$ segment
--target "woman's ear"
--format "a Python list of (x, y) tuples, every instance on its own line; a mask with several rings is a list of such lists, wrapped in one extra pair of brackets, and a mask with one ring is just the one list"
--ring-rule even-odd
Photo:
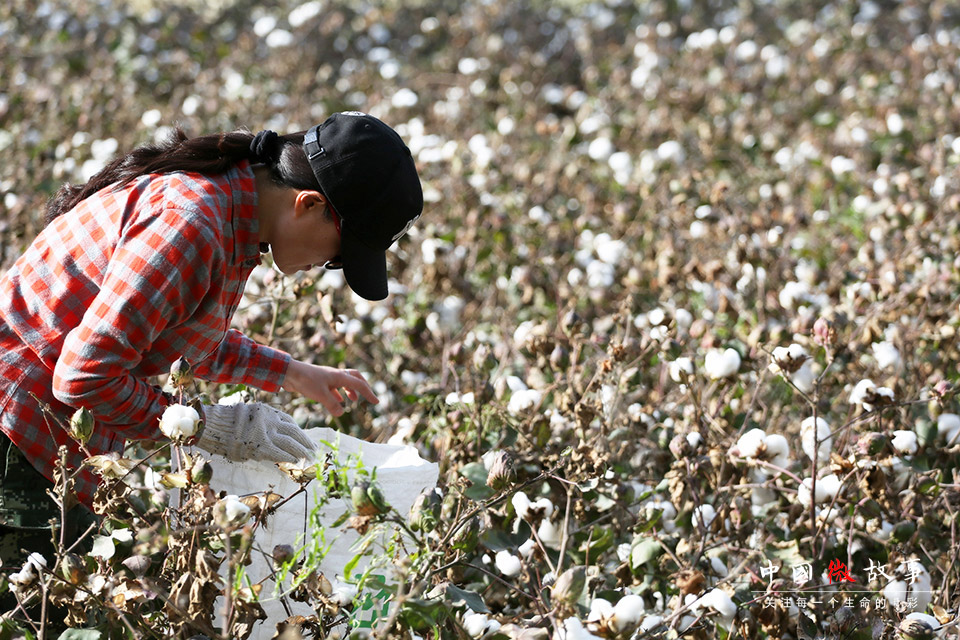
[(308, 214), (320, 211), (321, 205), (326, 205), (326, 199), (320, 192), (313, 190), (302, 190), (297, 193), (295, 201), (295, 212), (298, 217), (304, 214)]

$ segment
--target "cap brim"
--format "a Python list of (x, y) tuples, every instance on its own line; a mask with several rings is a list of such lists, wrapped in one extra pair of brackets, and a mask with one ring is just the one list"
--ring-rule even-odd
[(364, 299), (375, 301), (384, 300), (388, 294), (386, 258), (384, 251), (372, 249), (357, 240), (345, 227), (341, 240), (341, 255), (345, 279), (352, 290)]

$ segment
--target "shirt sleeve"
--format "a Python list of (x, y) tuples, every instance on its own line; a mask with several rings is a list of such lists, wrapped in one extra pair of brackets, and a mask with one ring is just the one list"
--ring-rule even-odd
[(237, 330), (231, 329), (217, 350), (208, 358), (194, 366), (194, 372), (198, 377), (215, 383), (244, 384), (270, 392), (280, 391), (291, 357), (288, 353), (260, 345)]
[(158, 419), (169, 402), (160, 389), (132, 375), (132, 371), (166, 326), (182, 322), (191, 316), (210, 287), (211, 275), (223, 255), (222, 244), (215, 229), (199, 214), (172, 208), (145, 211), (126, 225), (110, 260), (99, 291), (85, 312), (79, 325), (67, 334), (53, 375), (53, 391), (57, 399), (71, 407), (86, 407), (100, 423), (109, 425), (127, 439), (159, 439)]

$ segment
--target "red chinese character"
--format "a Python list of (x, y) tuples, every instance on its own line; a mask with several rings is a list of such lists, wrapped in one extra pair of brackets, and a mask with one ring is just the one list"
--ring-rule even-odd
[(856, 580), (850, 576), (845, 563), (841, 563), (838, 559), (833, 559), (829, 564), (828, 569), (828, 573), (831, 583), (845, 581), (856, 582)]

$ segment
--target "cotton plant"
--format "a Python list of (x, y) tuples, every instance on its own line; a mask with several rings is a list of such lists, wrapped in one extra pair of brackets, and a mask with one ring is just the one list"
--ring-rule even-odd
[(769, 368), (773, 373), (787, 377), (798, 370), (810, 357), (805, 347), (797, 343), (793, 343), (786, 347), (781, 346), (775, 347), (772, 353), (773, 358)]
[[(841, 480), (836, 474), (829, 474), (824, 476), (818, 476), (816, 481), (815, 492), (815, 500), (818, 505), (832, 501), (838, 494), (841, 488)], [(812, 477), (806, 477), (801, 483), (798, 488), (797, 499), (798, 503), (805, 507), (809, 508), (813, 503), (812, 498), (814, 485)]]
[(890, 340), (885, 340), (880, 342), (871, 344), (871, 348), (873, 355), (878, 367), (883, 370), (896, 370), (901, 366), (902, 360), (900, 352), (894, 344)]
[(894, 578), (883, 588), (883, 595), (892, 606), (896, 606), (909, 600), (916, 600), (916, 611), (924, 611), (932, 600), (932, 578), (925, 566), (917, 558), (911, 558), (894, 569)]
[(800, 431), (802, 448), (807, 457), (813, 461), (815, 456), (817, 462), (829, 462), (832, 449), (832, 430), (830, 424), (820, 416), (815, 417), (811, 416), (802, 421)]
[(498, 570), (502, 575), (509, 578), (514, 577), (520, 574), (522, 570), (522, 563), (521, 559), (511, 553), (507, 550), (499, 550), (495, 558), (495, 563)]
[(201, 420), (199, 413), (192, 407), (179, 404), (172, 404), (165, 409), (160, 419), (159, 427), (162, 433), (173, 441), (180, 441), (192, 437), (197, 433)]
[(237, 495), (230, 494), (223, 497), (214, 505), (214, 520), (221, 526), (227, 529), (238, 527), (246, 522), (250, 515), (251, 509), (248, 505), (241, 501)]
[(641, 506), (641, 510), (644, 514), (647, 520), (659, 517), (659, 522), (666, 533), (671, 533), (677, 530), (676, 520), (678, 513), (676, 508), (671, 501), (665, 499), (659, 494), (654, 494)]
[(478, 639), (495, 634), (499, 630), (501, 626), (499, 622), (490, 618), (488, 615), (468, 610), (463, 614), (462, 621), (463, 628), (470, 637)]
[(539, 405), (542, 400), (542, 392), (535, 389), (522, 389), (513, 392), (508, 402), (507, 409), (508, 413), (514, 416), (521, 416), (528, 413)]
[(704, 369), (707, 376), (713, 380), (719, 380), (732, 377), (739, 371), (742, 359), (738, 351), (732, 348), (723, 349), (715, 348), (709, 350), (706, 354), (704, 362)]
[(574, 617), (570, 617), (557, 624), (556, 629), (552, 637), (553, 640), (603, 640), (603, 638), (590, 632), (578, 618)]
[(628, 593), (622, 597), (614, 604), (605, 598), (595, 597), (590, 604), (590, 610), (586, 618), (587, 626), (589, 630), (601, 633), (611, 632), (618, 635), (630, 633), (637, 628), (643, 619), (646, 612), (646, 608), (643, 598), (637, 594)]
[(47, 561), (40, 553), (34, 552), (29, 555), (19, 571), (12, 573), (6, 576), (12, 590), (17, 593), (22, 592), (34, 585), (40, 579), (40, 575), (47, 569)]
[[(730, 450), (731, 455), (748, 460), (759, 460), (767, 462), (774, 467), (785, 470), (789, 463), (789, 444), (786, 438), (780, 434), (768, 434), (760, 428), (754, 428), (744, 433)], [(776, 470), (763, 467), (761, 470), (768, 475), (776, 474)]]
[(941, 413), (937, 419), (937, 425), (938, 435), (943, 438), (947, 446), (951, 446), (960, 442), (960, 415), (952, 413)]
[(714, 588), (693, 602), (690, 606), (691, 611), (698, 612), (703, 611), (717, 613), (717, 623), (728, 629), (731, 627), (734, 618), (738, 607), (728, 593), (722, 589), (718, 588)]
[(680, 357), (668, 363), (668, 372), (671, 379), (678, 384), (686, 384), (694, 374), (694, 367), (693, 360), (688, 357)]
[(559, 549), (563, 543), (564, 533), (561, 526), (550, 519), (555, 510), (552, 501), (545, 497), (533, 501), (522, 491), (514, 494), (511, 501), (517, 516), (513, 529), (514, 533), (518, 532), (521, 521), (526, 521), (533, 527), (536, 534), (536, 540), (544, 546), (553, 549)]
[(693, 512), (692, 521), (693, 525), (698, 528), (709, 529), (717, 515), (716, 509), (709, 502), (696, 507)]
[(878, 386), (870, 379), (863, 379), (858, 382), (851, 392), (848, 401), (849, 404), (860, 405), (866, 411), (873, 411), (876, 407), (891, 404), (895, 401), (895, 394), (893, 390), (883, 386)]
[(899, 453), (906, 455), (913, 455), (917, 453), (918, 449), (918, 438), (916, 433), (911, 430), (895, 430), (892, 435), (891, 444), (894, 449)]

